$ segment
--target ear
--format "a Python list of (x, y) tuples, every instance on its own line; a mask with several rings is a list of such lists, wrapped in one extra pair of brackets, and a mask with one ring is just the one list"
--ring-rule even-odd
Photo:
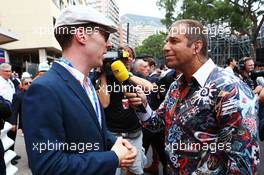
[(203, 42), (200, 40), (198, 40), (194, 42), (193, 45), (194, 49), (193, 54), (195, 54), (195, 55), (200, 53), (201, 50), (203, 46)]
[(88, 36), (85, 32), (84, 28), (78, 27), (80, 28), (75, 29), (75, 32), (74, 37), (78, 43), (81, 43), (79, 44), (84, 45), (86, 42), (88, 38)]

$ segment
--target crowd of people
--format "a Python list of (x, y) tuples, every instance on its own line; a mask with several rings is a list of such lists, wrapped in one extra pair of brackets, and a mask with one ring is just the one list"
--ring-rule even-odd
[[(0, 130), (6, 121), (13, 125), (7, 136), (15, 141), (18, 128), (23, 131), (28, 159), (28, 164), (33, 174), (52, 174), (131, 175), (141, 175), (145, 172), (159, 174), (159, 164), (162, 164), (162, 173), (170, 175), (182, 174), (256, 174), (260, 163), (259, 156), (259, 140), (264, 140), (264, 90), (263, 65), (254, 62), (253, 57), (245, 57), (240, 59), (232, 58), (227, 59), (226, 66), (219, 67), (208, 57), (206, 36), (203, 32), (203, 26), (199, 21), (191, 20), (178, 20), (172, 24), (163, 49), (165, 64), (159, 67), (152, 55), (137, 56), (131, 47), (122, 48), (129, 56), (120, 59), (128, 73), (127, 80), (121, 83), (113, 73), (108, 74), (101, 68), (104, 64), (103, 56), (111, 46), (108, 40), (110, 34), (117, 31), (114, 25), (100, 13), (87, 7), (79, 6), (72, 6), (63, 10), (56, 20), (54, 34), (62, 49), (62, 57), (53, 62), (51, 67), (48, 63), (41, 63), (36, 76), (32, 77), (28, 72), (24, 72), (19, 80), (18, 75), (12, 71), (11, 65), (3, 62), (0, 66)], [(0, 140), (0, 175), (5, 175), (4, 149)], [(149, 161), (146, 156), (150, 146), (152, 147), (152, 162), (150, 166), (145, 167)], [(125, 85), (133, 86), (133, 91), (129, 91), (125, 88), (110, 88)], [(10, 162), (15, 165), (21, 157), (18, 155)], [(75, 31), (67, 33), (59, 31), (66, 29)], [(196, 28), (195, 33), (188, 33), (192, 28)], [(186, 28), (185, 33), (179, 32), (182, 27)], [(14, 150), (14, 146), (8, 149)], [(88, 28), (93, 30), (84, 30)]]

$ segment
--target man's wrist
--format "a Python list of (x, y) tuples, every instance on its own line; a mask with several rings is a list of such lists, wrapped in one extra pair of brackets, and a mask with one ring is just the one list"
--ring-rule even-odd
[(146, 121), (150, 118), (151, 118), (153, 111), (148, 104), (148, 102), (146, 108), (145, 106), (146, 112), (147, 113), (137, 112), (136, 112), (138, 117), (139, 117), (140, 120), (144, 122), (145, 121)]
[(117, 159), (118, 163), (118, 168), (120, 165), (121, 161), (117, 154), (114, 150), (110, 150), (110, 152), (113, 152)]

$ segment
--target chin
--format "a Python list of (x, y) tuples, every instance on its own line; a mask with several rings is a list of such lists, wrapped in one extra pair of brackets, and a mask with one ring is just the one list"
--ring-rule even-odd
[(172, 68), (172, 63), (168, 61), (166, 63), (165, 61), (165, 65), (169, 68)]
[(96, 67), (102, 67), (103, 66), (103, 62), (101, 62), (97, 64)]

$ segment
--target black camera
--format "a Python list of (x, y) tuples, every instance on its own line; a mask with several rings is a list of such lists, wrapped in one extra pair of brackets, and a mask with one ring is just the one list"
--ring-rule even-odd
[(124, 59), (128, 59), (129, 55), (129, 53), (123, 49), (122, 48), (114, 49), (116, 48), (112, 48), (108, 50), (106, 54), (104, 54), (103, 59), (103, 65), (100, 71), (95, 70), (89, 74), (92, 82), (96, 89), (98, 87), (98, 83), (97, 81), (101, 75), (101, 74), (105, 74), (107, 76), (114, 76), (111, 69), (111, 65), (114, 61)]
[(124, 59), (128, 59), (129, 55), (129, 53), (123, 49), (119, 48), (120, 49), (112, 49), (108, 51), (107, 52), (104, 56), (102, 70), (104, 74), (108, 75), (112, 75), (111, 66), (111, 65), (114, 61)]
[(256, 71), (258, 70), (254, 70), (250, 72), (252, 73), (250, 75), (251, 79), (256, 80), (257, 78), (258, 77), (262, 77), (260, 76), (264, 77), (264, 70), (260, 70)]

